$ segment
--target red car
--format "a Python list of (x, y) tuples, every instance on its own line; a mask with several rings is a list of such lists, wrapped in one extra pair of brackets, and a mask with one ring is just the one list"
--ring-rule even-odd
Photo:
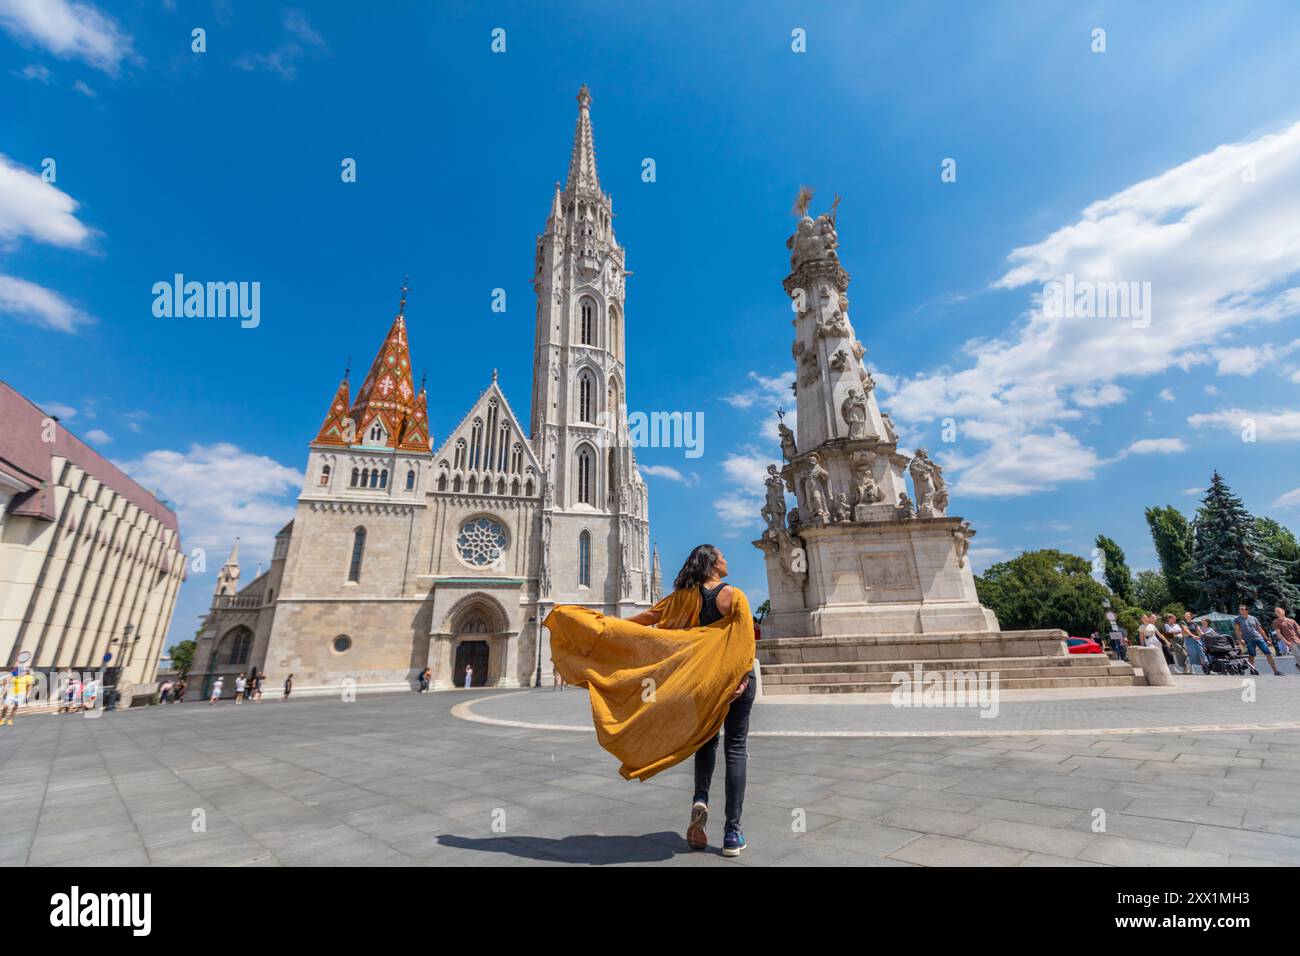
[(1104, 651), (1099, 643), (1091, 639), (1080, 638), (1076, 637), (1069, 637), (1067, 640), (1068, 650), (1070, 654), (1104, 654)]

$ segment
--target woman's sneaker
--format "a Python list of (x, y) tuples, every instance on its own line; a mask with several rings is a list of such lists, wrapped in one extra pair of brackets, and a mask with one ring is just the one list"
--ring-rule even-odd
[(725, 833), (723, 842), (722, 855), (728, 857), (738, 857), (745, 848), (746, 842), (743, 833), (738, 830), (729, 830)]
[(708, 807), (703, 801), (696, 801), (692, 807), (690, 822), (686, 835), (687, 844), (693, 849), (699, 850), (707, 847), (707, 838), (705, 830), (708, 817)]

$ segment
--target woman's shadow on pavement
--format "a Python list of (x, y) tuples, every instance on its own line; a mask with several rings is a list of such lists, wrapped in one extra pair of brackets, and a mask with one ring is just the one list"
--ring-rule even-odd
[(558, 839), (529, 836), (474, 838), (445, 834), (438, 836), (439, 844), (446, 847), (500, 853), (523, 858), (552, 862), (559, 861), (578, 864), (601, 865), (625, 863), (652, 863), (665, 861), (680, 855), (698, 853), (689, 848), (679, 833), (666, 831), (634, 836), (619, 835), (609, 836), (590, 834), (569, 836)]

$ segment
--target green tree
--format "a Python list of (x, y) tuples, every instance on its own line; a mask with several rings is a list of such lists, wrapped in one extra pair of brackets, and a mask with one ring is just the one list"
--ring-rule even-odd
[(1133, 603), (1133, 577), (1122, 549), (1118, 543), (1104, 535), (1098, 534), (1095, 544), (1104, 562), (1102, 571), (1106, 584), (1118, 599), (1126, 605)]
[(1292, 588), (1300, 590), (1300, 542), (1292, 531), (1271, 518), (1257, 517), (1255, 521), (1256, 529), (1265, 551), (1282, 566), (1285, 580)]
[(1227, 611), (1235, 608), (1238, 603), (1293, 606), (1297, 595), (1297, 589), (1287, 581), (1287, 566), (1269, 549), (1277, 543), (1276, 537), (1270, 538), (1267, 528), (1261, 527), (1216, 471), (1198, 512), (1196, 521), (1193, 578), (1212, 608)]
[(1134, 589), (1134, 602), (1136, 606), (1147, 612), (1160, 612), (1172, 599), (1165, 576), (1161, 573), (1153, 570), (1144, 570), (1137, 573)]
[(180, 678), (185, 678), (193, 667), (193, 657), (196, 647), (196, 640), (183, 640), (170, 648), (169, 652), (172, 662), (172, 666)]
[(1146, 508), (1145, 515), (1169, 594), (1173, 600), (1189, 606), (1197, 604), (1202, 595), (1193, 577), (1194, 536), (1192, 528), (1186, 517), (1173, 506)]
[(983, 575), (976, 578), (977, 592), (982, 603), (996, 613), (1003, 628), (1007, 630), (1047, 628), (1060, 628), (1074, 635), (1086, 635), (1101, 628), (1104, 617), (1103, 601), (1110, 596), (1108, 590), (1091, 576), (1091, 564), (1083, 558), (1050, 549), (1023, 553), (1010, 561), (994, 564)]

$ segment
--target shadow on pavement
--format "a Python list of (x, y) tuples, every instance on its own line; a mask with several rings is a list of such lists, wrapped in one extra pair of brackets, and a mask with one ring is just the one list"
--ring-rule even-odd
[(592, 834), (570, 836), (559, 839), (525, 836), (474, 838), (445, 834), (438, 837), (439, 844), (447, 847), (508, 854), (529, 859), (598, 865), (624, 863), (651, 863), (664, 861), (679, 855), (696, 853), (688, 848), (680, 834), (666, 831), (634, 836), (607, 836)]

